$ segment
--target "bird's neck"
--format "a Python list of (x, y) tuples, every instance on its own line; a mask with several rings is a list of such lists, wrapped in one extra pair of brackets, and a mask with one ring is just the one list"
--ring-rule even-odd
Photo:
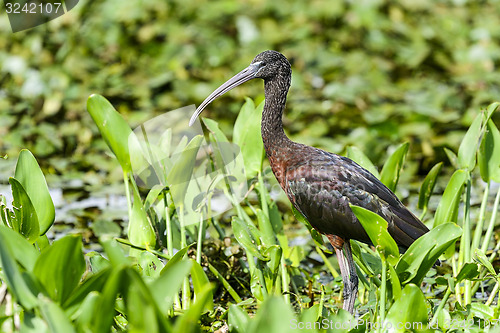
[(278, 147), (283, 147), (286, 143), (290, 142), (283, 129), (282, 117), (286, 102), (287, 93), (290, 86), (290, 78), (279, 78), (279, 76), (273, 80), (265, 81), (265, 102), (262, 119), (261, 128), (262, 137), (267, 156), (272, 151), (276, 151)]

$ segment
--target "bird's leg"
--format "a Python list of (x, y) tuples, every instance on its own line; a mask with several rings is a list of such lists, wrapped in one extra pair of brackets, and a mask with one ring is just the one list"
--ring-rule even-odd
[[(358, 278), (355, 265), (353, 258), (350, 244), (350, 240), (346, 240), (343, 246), (344, 254), (347, 260), (347, 266), (350, 277), (349, 278), (349, 287), (350, 291), (349, 296), (351, 297), (344, 299), (344, 304), (343, 308), (353, 314), (354, 307), (355, 301), (357, 297), (358, 291)], [(344, 290), (347, 289), (345, 285)]]
[(343, 305), (343, 309), (353, 314), (355, 300), (357, 296), (358, 280), (353, 259), (349, 240), (344, 241), (342, 238), (334, 235), (326, 235), (335, 250), (337, 257), (344, 285), (343, 296), (344, 301)]

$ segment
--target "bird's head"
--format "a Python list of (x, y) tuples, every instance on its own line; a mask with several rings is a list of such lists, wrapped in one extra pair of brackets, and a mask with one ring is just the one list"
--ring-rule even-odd
[(269, 50), (261, 53), (256, 56), (249, 66), (231, 78), (219, 87), (202, 102), (191, 118), (189, 124), (191, 126), (202, 111), (214, 100), (230, 90), (243, 83), (255, 78), (260, 78), (267, 82), (278, 76), (284, 76), (289, 78), (291, 74), (291, 68), (290, 64), (284, 55), (276, 51)]

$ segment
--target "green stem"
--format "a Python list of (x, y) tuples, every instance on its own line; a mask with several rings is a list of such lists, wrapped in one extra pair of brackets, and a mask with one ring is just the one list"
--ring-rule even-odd
[(128, 180), (128, 176), (127, 172), (123, 171), (123, 175), (124, 179), (125, 189), (127, 201), (128, 211), (129, 219), (129, 223), (130, 223), (132, 215), (132, 205), (131, 201), (130, 190)]
[(437, 322), (439, 314), (444, 307), (444, 306), (446, 303), (452, 292), (452, 290), (448, 287), (446, 292), (441, 302), (436, 310), (432, 319), (429, 325), (429, 326), (433, 326)]
[(474, 249), (479, 248), (480, 239), (482, 235), (486, 209), (488, 200), (490, 186), (490, 182), (489, 181), (486, 185), (483, 195), (478, 219), (474, 234), (472, 245), (472, 249)]
[(274, 231), (272, 225), (270, 221), (269, 209), (267, 199), (267, 190), (265, 186), (261, 172), (259, 172), (258, 176), (259, 190), (261, 205), (263, 213), (265, 218), (260, 221), (263, 222), (259, 226), (264, 235), (266, 245), (272, 245), (276, 244), (276, 241)]
[[(463, 244), (464, 242), (464, 263), (471, 263), (471, 237), (470, 214), (471, 186), (470, 173), (466, 185), (466, 198), (465, 203), (464, 218), (463, 227), (464, 233), (462, 239)], [(464, 304), (466, 305), (471, 303), (471, 281), (467, 279), (465, 281)]]
[(286, 265), (286, 261), (283, 255), (282, 255), (280, 261), (281, 259), (281, 263), (280, 267), (281, 271), (282, 289), (285, 303), (290, 304), (290, 300), (289, 289), (290, 280), (287, 269)]
[(496, 282), (496, 283), (488, 299), (485, 304), (486, 306), (490, 306), (491, 304), (494, 300), (497, 293), (499, 289), (499, 282)]
[(340, 275), (338, 273), (335, 269), (319, 246), (316, 246), (316, 250), (317, 252), (323, 260), (325, 264), (330, 271), (333, 277), (336, 278)]
[(483, 243), (481, 249), (485, 253), (487, 249), (491, 239), (496, 220), (498, 209), (500, 202), (500, 187), (499, 187), (494, 203), (490, 220), (490, 222), (483, 240)]
[(165, 193), (164, 196), (165, 216), (166, 219), (167, 247), (168, 254), (171, 256), (173, 255), (173, 242), (172, 225), (171, 221), (170, 216), (169, 206), (167, 200), (167, 193)]
[(224, 277), (218, 272), (216, 268), (209, 263), (208, 262), (208, 267), (210, 271), (214, 274), (219, 281), (224, 287), (236, 302), (239, 303), (243, 301), (234, 289)]
[(196, 251), (196, 261), (200, 264), (201, 264), (201, 260), (202, 246), (204, 235), (205, 228), (204, 227), (204, 218), (202, 212), (200, 215), (200, 222), (198, 230), (197, 250)]
[(386, 301), (386, 294), (387, 272), (387, 265), (388, 263), (384, 260), (382, 260), (382, 274), (381, 272), (382, 281), (380, 289), (380, 324), (378, 328), (378, 332), (381, 332), (381, 327), (384, 326), (385, 315)]

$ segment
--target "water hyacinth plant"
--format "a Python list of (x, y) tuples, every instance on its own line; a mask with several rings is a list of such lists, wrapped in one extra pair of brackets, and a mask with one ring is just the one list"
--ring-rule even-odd
[[(500, 242), (493, 236), (500, 197), (500, 133), (491, 118), (500, 104), (495, 103), (477, 115), (456, 153), (448, 151), (451, 162), (456, 169), (448, 180), (443, 180), (441, 163), (434, 166), (422, 182), (417, 203), (422, 218), (433, 230), (417, 240), (402, 256), (387, 231), (387, 222), (377, 215), (356, 206), (351, 207), (374, 243), (373, 247), (352, 241), (352, 247), (360, 278), (356, 318), (340, 308), (341, 281), (330, 255), (332, 251), (318, 234), (298, 212), (292, 212), (311, 232), (306, 245), (297, 244), (287, 221), (294, 216), (276, 200), (271, 188), (258, 126), (262, 107), (247, 99), (236, 121), (231, 142), (212, 119), (203, 119), (206, 135), (187, 134), (175, 142), (170, 125), (156, 138), (147, 125), (134, 132), (104, 96), (91, 95), (86, 108), (122, 169), (129, 221), (126, 238), (100, 238), (101, 252), (84, 252), (81, 236), (69, 234), (54, 241), (44, 236), (54, 222), (55, 210), (42, 172), (32, 154), (24, 149), (19, 156), (14, 177), (10, 179), (13, 201), (11, 208), (3, 195), (0, 205), (0, 324), (3, 331), (46, 332), (107, 332), (111, 331), (162, 332), (230, 331), (235, 332), (288, 332), (303, 328), (309, 332), (418, 331), (456, 331), (458, 326), (471, 332), (482, 332), (495, 324), (499, 314), (498, 297), (500, 278), (494, 266)], [(409, 145), (405, 142), (390, 154), (380, 173), (364, 153), (355, 147), (349, 147), (347, 155), (379, 177), (389, 188), (396, 191)], [(215, 211), (221, 197), (229, 204), (224, 212)], [(446, 185), (441, 196), (434, 193), (439, 181)], [(480, 205), (472, 202), (473, 194), (482, 191)], [(309, 264), (313, 252), (316, 264)], [(443, 265), (434, 266), (439, 258)], [(487, 298), (476, 297), (481, 292)]]

